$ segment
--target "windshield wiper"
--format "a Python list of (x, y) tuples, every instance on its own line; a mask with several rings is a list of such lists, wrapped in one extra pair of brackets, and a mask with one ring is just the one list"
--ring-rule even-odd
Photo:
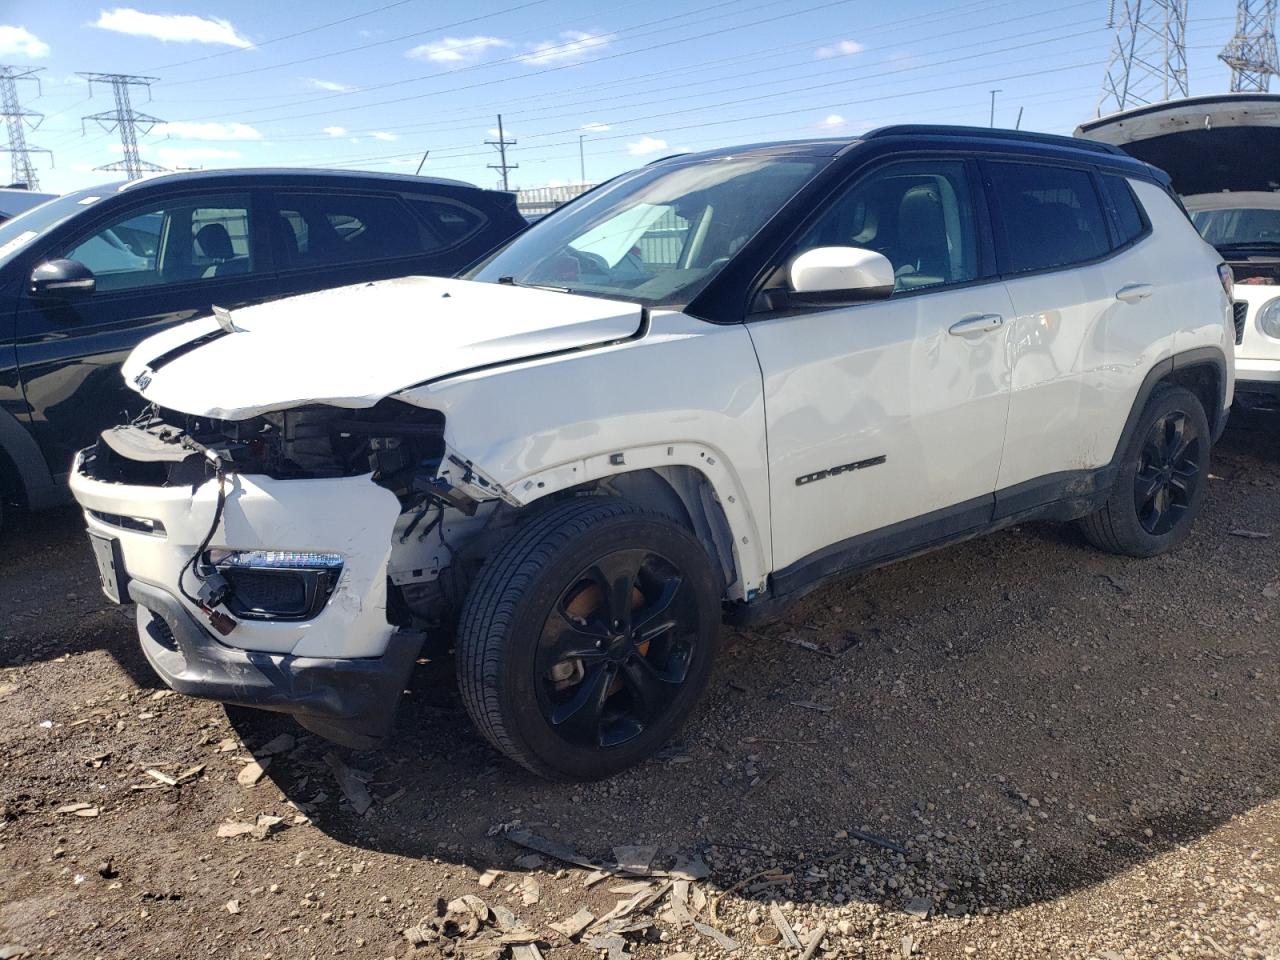
[(539, 289), (563, 293), (573, 293), (572, 288), (543, 284), (528, 283), (522, 281), (518, 281), (512, 276), (506, 275), (497, 278), (497, 284)]

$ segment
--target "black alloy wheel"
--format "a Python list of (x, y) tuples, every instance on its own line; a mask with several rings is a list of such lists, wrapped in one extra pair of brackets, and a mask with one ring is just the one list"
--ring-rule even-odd
[(560, 780), (591, 780), (613, 775), (646, 759), (682, 727), (708, 682), (719, 642), (723, 585), (707, 549), (681, 521), (613, 496), (581, 496), (542, 507), (483, 563), (464, 603), (457, 636), (457, 667), (462, 699), (478, 729), (500, 751), (540, 776)]
[(1174, 410), (1157, 420), (1153, 425), (1142, 448), (1138, 469), (1135, 475), (1134, 494), (1139, 523), (1146, 532), (1154, 536), (1161, 536), (1171, 531), (1191, 507), (1201, 479), (1200, 465), (1204, 441), (1185, 412)]
[(557, 599), (543, 627), (536, 662), (539, 706), (546, 721), (566, 742), (578, 747), (611, 748), (637, 737), (670, 709), (688, 678), (694, 658), (698, 656), (699, 605), (691, 587), (669, 559), (644, 549), (623, 549), (607, 553), (578, 574)]

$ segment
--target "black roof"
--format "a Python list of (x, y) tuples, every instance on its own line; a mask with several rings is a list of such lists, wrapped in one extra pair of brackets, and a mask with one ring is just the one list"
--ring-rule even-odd
[(1124, 151), (1110, 145), (1066, 136), (1027, 131), (948, 125), (902, 124), (882, 127), (858, 136), (820, 138), (739, 145), (694, 153), (679, 154), (659, 160), (654, 163), (748, 156), (797, 156), (830, 157), (838, 156), (863, 143), (894, 138), (919, 138), (980, 141), (991, 144), (1000, 143), (1016, 146), (1032, 145), (1113, 157), (1117, 159), (1132, 160)]
[(100, 184), (96, 189), (128, 190), (154, 183), (199, 182), (212, 180), (235, 181), (289, 180), (310, 182), (343, 181), (374, 181), (384, 185), (399, 185), (419, 187), (434, 184), (481, 190), (485, 189), (462, 180), (394, 173), (314, 168), (254, 167), (242, 168), (166, 172), (147, 176), (137, 180)]

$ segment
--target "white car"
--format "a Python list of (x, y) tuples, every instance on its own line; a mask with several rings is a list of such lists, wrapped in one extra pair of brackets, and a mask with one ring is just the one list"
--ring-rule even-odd
[(1244, 405), (1280, 407), (1280, 169), (1280, 95), (1243, 93), (1190, 98), (1134, 109), (1081, 124), (1075, 135), (1118, 146), (1129, 154), (1166, 171), (1198, 230), (1220, 253), (1234, 271), (1235, 297), (1237, 399)]
[(708, 681), (722, 621), (765, 617), (828, 580), (1028, 519), (1081, 520), (1086, 537), (1104, 549), (1140, 557), (1166, 552), (1185, 539), (1205, 493), (1210, 451), (1232, 403), (1230, 273), (1187, 221), (1161, 174), (1111, 148), (1063, 138), (962, 128), (894, 127), (851, 139), (759, 145), (670, 158), (616, 178), (539, 222), (460, 279), (407, 278), (354, 286), (203, 318), (147, 339), (124, 365), (124, 377), (155, 405), (148, 416), (109, 432), (77, 458), (72, 477), (109, 596), (137, 604), (140, 643), (159, 675), (178, 692), (293, 713), (306, 727), (350, 746), (370, 746), (386, 733), (427, 631), (454, 636), (460, 689), (477, 726), (500, 751), (542, 776), (571, 779), (606, 776), (644, 758), (679, 728)]

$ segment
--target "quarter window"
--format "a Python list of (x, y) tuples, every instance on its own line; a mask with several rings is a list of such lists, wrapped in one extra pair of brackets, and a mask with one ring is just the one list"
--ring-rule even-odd
[[(279, 217), (283, 235), (285, 265), (297, 268), (356, 263), (413, 256), (441, 249), (447, 245), (424, 221), (425, 217), (414, 215), (398, 197), (388, 195), (319, 193), (315, 194), (289, 194), (279, 197)], [(458, 229), (459, 225), (437, 217), (437, 228)]]
[(1001, 253), (1002, 273), (1019, 273), (1060, 267), (1090, 261), (1106, 255), (1110, 247), (1104, 214), (1090, 173), (1084, 170), (1050, 165), (1006, 162), (994, 162), (990, 165), (992, 186), (1004, 232), (1004, 247)]
[(1117, 246), (1122, 246), (1136, 240), (1146, 232), (1147, 226), (1141, 210), (1129, 184), (1124, 177), (1113, 174), (1102, 174), (1101, 179), (1108, 202), (1114, 213), (1119, 234)]
[(970, 191), (963, 161), (926, 161), (894, 164), (867, 176), (830, 204), (817, 223), (810, 228), (794, 252), (825, 246), (853, 246), (873, 250), (885, 256), (894, 267), (896, 293), (969, 281), (977, 278), (977, 250)]
[(178, 282), (206, 280), (251, 273), (256, 268), (250, 228), (250, 205), (246, 195), (231, 195), (179, 201), (128, 213), (90, 235), (61, 255), (82, 263), (94, 273), (99, 291), (118, 291)]

